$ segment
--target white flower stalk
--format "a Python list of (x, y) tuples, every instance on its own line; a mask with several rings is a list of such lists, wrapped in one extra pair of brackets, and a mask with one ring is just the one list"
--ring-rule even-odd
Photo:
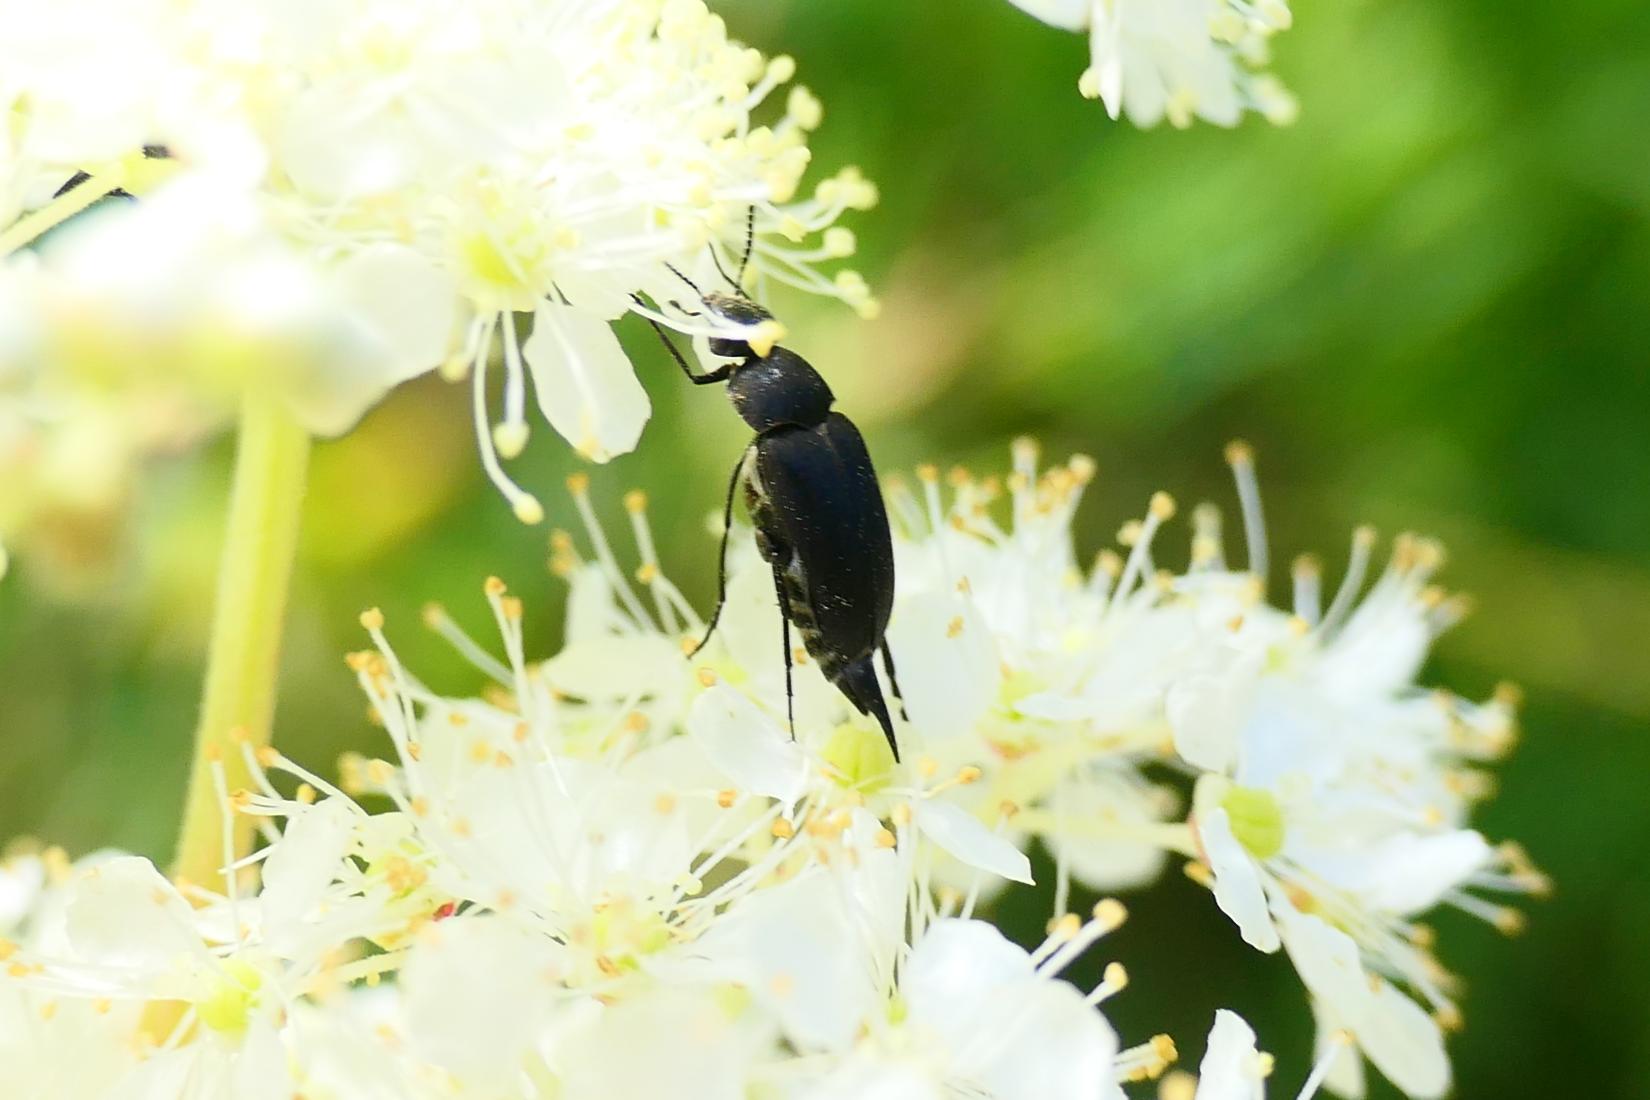
[[(141, 201), (94, 217), (47, 248), (23, 309), (9, 311), (0, 326), (4, 356), (90, 363), (113, 372), (160, 359), (179, 367), (278, 376), (305, 425), (320, 435), (345, 431), (394, 384), (433, 369), (470, 384), (483, 467), (524, 521), (537, 521), (543, 510), (502, 468), (528, 442), (530, 388), (545, 419), (585, 457), (600, 462), (634, 447), (651, 406), (609, 324), (632, 310), (698, 338), (717, 333), (771, 343), (780, 332), (726, 331), (694, 308), (690, 278), (708, 290), (733, 271), (753, 294), (779, 284), (839, 299), (868, 315), (877, 306), (857, 274), (821, 270), (855, 251), (841, 214), (873, 205), (877, 192), (851, 168), (804, 192), (808, 133), (822, 121), (818, 100), (792, 80), (795, 62), (740, 46), (699, 0), (489, 0), (464, 6), (359, 0), (300, 15), (283, 4), (153, 3), (153, 22), (105, 17), (109, 4), (78, 0), (45, 17), (19, 12), (0, 54), (0, 102), (14, 119), (18, 155), (0, 166), (0, 196), (36, 211), (17, 222), (0, 253), (24, 242), (34, 220), (52, 213), (37, 181), (63, 182), (83, 167), (95, 174), (54, 203), (81, 204), (102, 182), (131, 182)], [(80, 87), (39, 57), (65, 58), (98, 74)], [(174, 172), (168, 183), (139, 188), (131, 162)], [(488, 374), (502, 370), (502, 407), (495, 409)], [(143, 162), (140, 145), (167, 155)], [(67, 13), (79, 33), (64, 41)]]
[(1113, 120), (1125, 114), (1137, 125), (1147, 129), (1166, 119), (1176, 128), (1187, 128), (1196, 117), (1221, 126), (1235, 126), (1246, 111), (1256, 111), (1275, 124), (1290, 124), (1299, 110), (1295, 100), (1275, 77), (1258, 70), (1268, 62), (1271, 36), (1290, 27), (1293, 18), (1286, 0), (1012, 0), (1017, 6), (1052, 26), (1089, 34), (1091, 61), (1078, 82), (1084, 97), (1101, 99)]

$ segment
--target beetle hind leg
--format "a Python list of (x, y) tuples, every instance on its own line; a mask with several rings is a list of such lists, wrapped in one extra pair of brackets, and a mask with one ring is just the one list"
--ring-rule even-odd
[(881, 652), (885, 669), (893, 696), (899, 704), (900, 718), (906, 722), (910, 721), (905, 702), (905, 696), (898, 682), (894, 662), (889, 644), (885, 638), (881, 644)]
[(784, 663), (788, 726), (791, 738), (795, 742), (793, 667), (793, 656), (791, 648), (790, 622), (783, 599), (780, 577), (777, 568), (775, 574), (776, 589), (781, 593), (780, 615), (782, 626), (782, 648)]

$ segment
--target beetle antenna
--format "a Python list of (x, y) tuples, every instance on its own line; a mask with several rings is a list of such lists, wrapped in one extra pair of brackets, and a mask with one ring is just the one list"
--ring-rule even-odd
[(695, 295), (703, 299), (704, 295), (700, 290), (696, 284), (671, 263), (667, 262), (664, 265), (668, 270), (694, 291)]
[(714, 245), (710, 245), (709, 250), (715, 268), (722, 277), (732, 288), (736, 295), (743, 296), (743, 292), (738, 283), (728, 274), (721, 261)]
[(738, 280), (735, 285), (742, 288), (745, 275), (754, 247), (754, 233), (755, 207), (753, 203), (748, 209), (745, 247), (738, 274)]

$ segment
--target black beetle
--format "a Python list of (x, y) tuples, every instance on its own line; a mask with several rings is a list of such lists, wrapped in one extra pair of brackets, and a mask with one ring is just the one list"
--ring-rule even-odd
[[(697, 374), (660, 325), (654, 329), (688, 378), (697, 385), (726, 382), (734, 408), (757, 434), (734, 467), (726, 499), (716, 607), (696, 654), (713, 635), (727, 595), (727, 543), (735, 497), (742, 483), (759, 551), (771, 567), (781, 614), (788, 711), (795, 735), (790, 630), (794, 626), (824, 675), (861, 713), (875, 717), (898, 761), (899, 749), (873, 661), (879, 649), (895, 699), (902, 699), (886, 634), (895, 592), (892, 540), (879, 482), (862, 436), (850, 419), (833, 409), (834, 395), (821, 375), (797, 353), (780, 346), (728, 336), (709, 340), (711, 353), (736, 361)], [(680, 271), (675, 273), (698, 294), (704, 309), (719, 320), (750, 329), (773, 320), (768, 310), (741, 294), (702, 294)]]

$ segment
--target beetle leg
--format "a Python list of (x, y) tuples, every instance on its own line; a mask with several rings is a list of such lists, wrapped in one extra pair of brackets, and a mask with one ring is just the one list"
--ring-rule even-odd
[[(695, 373), (692, 368), (661, 325), (649, 316), (647, 320), (667, 350), (689, 380), (697, 385), (711, 384), (723, 382), (731, 375), (734, 365), (729, 363), (703, 374)], [(632, 295), (637, 304), (642, 304), (641, 299)]]
[(724, 527), (719, 553), (718, 594), (714, 610), (702, 638), (688, 655), (690, 658), (697, 655), (708, 643), (715, 630), (725, 605), (727, 590), (727, 549), (732, 530), (731, 523), (735, 497), (745, 463), (750, 453), (747, 448), (736, 463), (729, 483), (723, 515)]
[(792, 740), (796, 740), (794, 716), (793, 660), (790, 637), (790, 622), (784, 593), (783, 580), (779, 568), (775, 566), (773, 572), (782, 625), (782, 648), (784, 659), (788, 725)]
[(696, 373), (659, 323), (649, 318), (649, 322), (664, 345), (688, 379), (696, 385), (714, 384), (726, 381), (731, 374), (734, 364), (728, 363), (702, 374)]
[(899, 685), (890, 646), (885, 637), (880, 648), (892, 692), (900, 704), (900, 714), (902, 719), (908, 722), (909, 718), (906, 708), (904, 695)]

